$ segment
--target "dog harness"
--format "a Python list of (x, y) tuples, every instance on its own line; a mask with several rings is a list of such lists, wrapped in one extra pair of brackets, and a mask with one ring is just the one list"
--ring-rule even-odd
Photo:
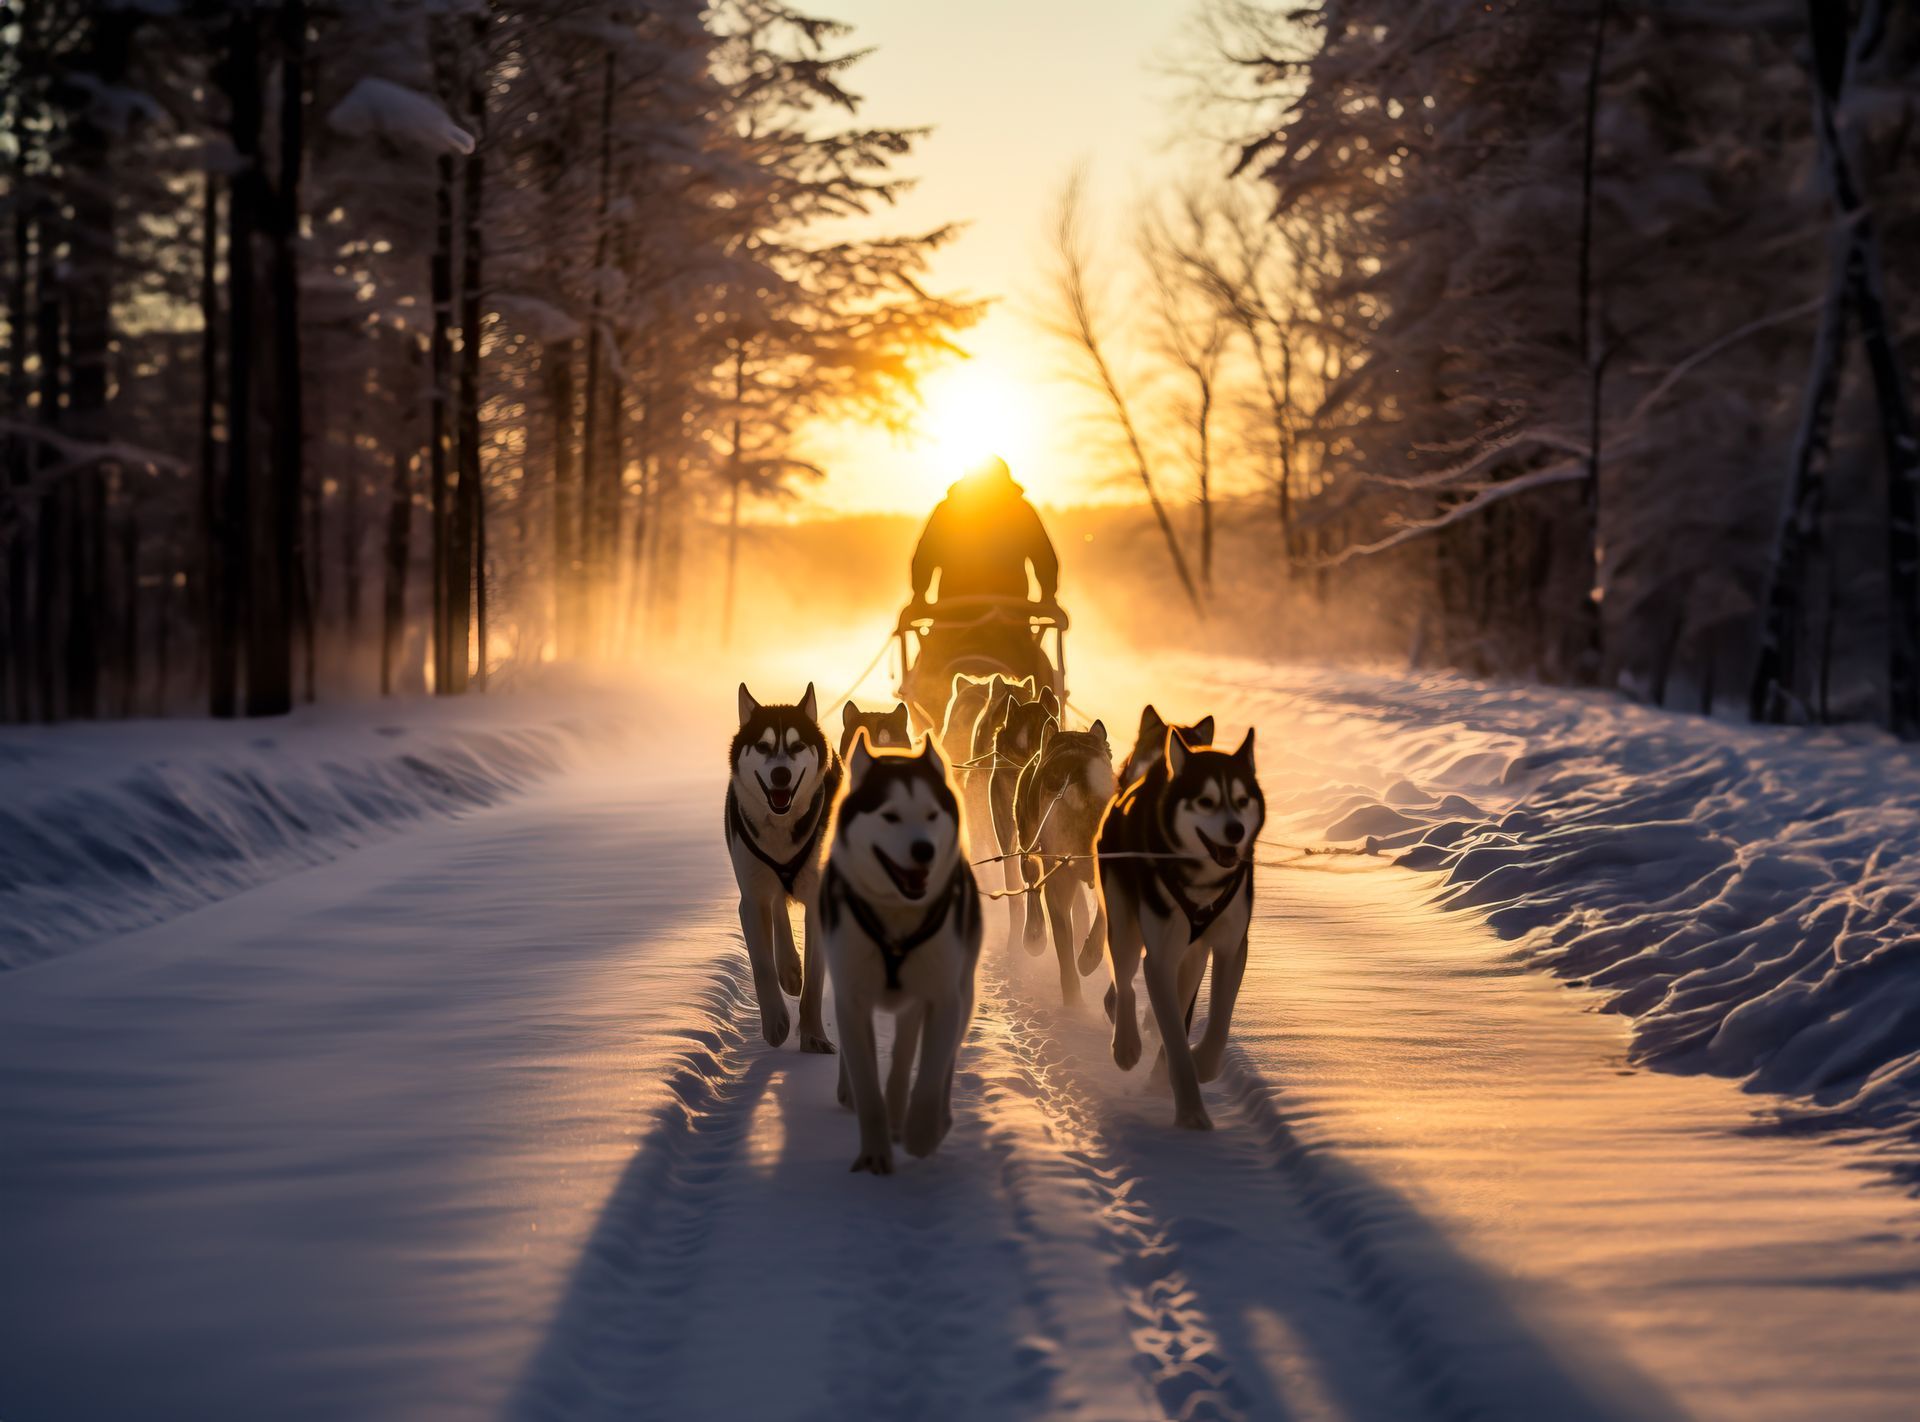
[(903, 938), (894, 940), (869, 903), (854, 894), (843, 878), (828, 868), (823, 889), (823, 905), (830, 925), (840, 904), (844, 903), (864, 933), (874, 942), (882, 956), (889, 991), (900, 991), (899, 971), (911, 953), (937, 933), (958, 904), (963, 903), (970, 884), (969, 876), (958, 870), (919, 924)]
[(1196, 904), (1173, 878), (1162, 870), (1157, 876), (1175, 903), (1190, 921), (1190, 942), (1196, 942), (1217, 919), (1237, 894), (1250, 875), (1252, 861), (1244, 859), (1216, 898), (1204, 905)]
[(729, 790), (728, 804), (731, 829), (743, 839), (750, 852), (773, 871), (790, 897), (794, 895), (797, 878), (816, 847), (825, 821), (826, 784), (823, 780), (802, 823), (805, 828), (803, 841), (797, 853), (785, 862), (775, 859), (765, 851), (754, 837), (739, 807), (738, 798)]

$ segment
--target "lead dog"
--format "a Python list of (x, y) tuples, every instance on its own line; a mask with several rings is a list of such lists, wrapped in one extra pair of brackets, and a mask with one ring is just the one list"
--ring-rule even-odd
[[(740, 893), (740, 922), (750, 961), (765, 1041), (778, 1048), (786, 1039), (791, 1024), (783, 993), (799, 997), (801, 1052), (833, 1053), (823, 1022), (824, 968), (818, 949), (817, 900), (829, 813), (841, 780), (842, 766), (817, 722), (815, 690), (810, 682), (798, 705), (761, 705), (743, 682), (738, 689), (740, 726), (730, 746), (730, 777), (726, 800), (725, 834)], [(788, 903), (799, 902), (804, 908), (805, 960), (796, 952)]]
[[(1038, 754), (1019, 775), (1013, 810), (1020, 844), (1028, 852), (1018, 860), (1024, 881), (1024, 943), (1030, 954), (1040, 954), (1050, 924), (1064, 1003), (1080, 1001), (1079, 978), (1093, 971), (1105, 949), (1105, 917), (1100, 908), (1092, 857), (1101, 820), (1117, 791), (1112, 756), (1104, 723), (1096, 720), (1087, 732), (1044, 728)], [(1090, 920), (1076, 958), (1073, 945), (1078, 925)], [(1093, 901), (1093, 914), (1083, 912), (1088, 898)]]
[[(1212, 747), (1194, 748), (1169, 728), (1162, 757), (1112, 805), (1099, 832), (1097, 868), (1105, 907), (1113, 978), (1106, 1005), (1115, 1025), (1112, 1046), (1115, 1064), (1130, 1071), (1142, 1053), (1132, 979), (1144, 959), (1144, 975), (1173, 1090), (1176, 1124), (1193, 1129), (1211, 1129), (1199, 1085), (1218, 1074), (1245, 965), (1252, 903), (1252, 852), (1264, 820), (1264, 803), (1255, 773), (1253, 732), (1231, 754)], [(1198, 990), (1210, 954), (1213, 972), (1208, 1021), (1198, 1049), (1189, 1048), (1188, 1035)]]
[[(859, 1151), (850, 1169), (888, 1175), (893, 1169), (892, 1141), (897, 1135), (914, 1156), (930, 1155), (950, 1129), (953, 1068), (974, 1006), (974, 976), (983, 932), (977, 885), (962, 850), (963, 822), (944, 759), (929, 737), (916, 752), (875, 751), (863, 732), (852, 743), (821, 887), (821, 921), (832, 974), (842, 1046), (840, 1100), (853, 1106), (859, 1122)], [(898, 1026), (885, 1092), (880, 1083), (873, 1017), (876, 1009), (895, 1013)], [(908, 1084), (916, 1046), (919, 1052), (918, 1074)]]

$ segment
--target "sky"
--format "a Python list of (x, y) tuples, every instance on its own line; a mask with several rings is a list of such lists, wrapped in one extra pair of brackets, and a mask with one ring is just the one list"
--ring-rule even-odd
[(830, 474), (811, 501), (813, 509), (925, 511), (943, 492), (966, 456), (996, 447), (1038, 501), (1059, 503), (1112, 493), (1112, 479), (1078, 452), (1086, 431), (1072, 411), (1080, 397), (1062, 379), (1063, 352), (1031, 320), (1047, 263), (1047, 227), (1062, 184), (1077, 163), (1089, 164), (1096, 240), (1117, 249), (1131, 239), (1133, 197), (1175, 160), (1165, 151), (1179, 82), (1164, 71), (1189, 25), (1185, 0), (974, 0), (965, 4), (909, 0), (836, 0), (825, 11), (856, 26), (851, 46), (876, 49), (846, 80), (864, 98), (860, 122), (935, 128), (903, 168), (918, 184), (898, 206), (879, 215), (874, 231), (916, 231), (964, 220), (967, 230), (936, 257), (928, 284), (936, 293), (999, 298), (985, 320), (960, 338), (973, 358), (928, 382), (927, 438), (916, 444), (860, 427), (815, 428), (806, 440)]

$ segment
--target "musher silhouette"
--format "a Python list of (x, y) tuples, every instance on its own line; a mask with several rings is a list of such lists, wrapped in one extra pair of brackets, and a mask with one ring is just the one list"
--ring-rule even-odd
[(1058, 557), (1040, 519), (1003, 460), (991, 457), (954, 484), (929, 518), (912, 558), (913, 611), (938, 613), (947, 604), (970, 598), (1013, 599), (1026, 606), (954, 608), (951, 623), (935, 625), (922, 641), (923, 654), (931, 654), (938, 666), (960, 649), (998, 651), (1016, 674), (1045, 673), (1046, 663), (1027, 621), (1028, 611), (1057, 611)]

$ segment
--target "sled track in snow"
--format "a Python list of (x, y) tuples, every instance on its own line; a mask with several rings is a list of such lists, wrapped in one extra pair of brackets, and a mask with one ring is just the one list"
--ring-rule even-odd
[[(1413, 1208), (1297, 1135), (1268, 1085), (1236, 1054), (1210, 1093), (1219, 1130), (1204, 1136), (1173, 1131), (1168, 1099), (1104, 1068), (1104, 1026), (1025, 995), (999, 972), (1000, 951), (988, 947), (978, 1010), (956, 1074), (955, 1129), (930, 1164), (900, 1156), (900, 1172), (887, 1181), (847, 1175), (855, 1126), (832, 1101), (833, 1062), (765, 1048), (743, 953), (736, 942), (696, 996), (667, 1097), (595, 1229), (509, 1414), (536, 1419), (727, 1415), (711, 1390), (714, 1368), (767, 1367), (781, 1377), (770, 1416), (808, 1418), (1137, 1417), (1223, 1422), (1268, 1418), (1610, 1418), (1509, 1315), (1493, 1287), (1428, 1239)], [(1460, 1311), (1482, 1320), (1466, 1350), (1448, 1320)]]

